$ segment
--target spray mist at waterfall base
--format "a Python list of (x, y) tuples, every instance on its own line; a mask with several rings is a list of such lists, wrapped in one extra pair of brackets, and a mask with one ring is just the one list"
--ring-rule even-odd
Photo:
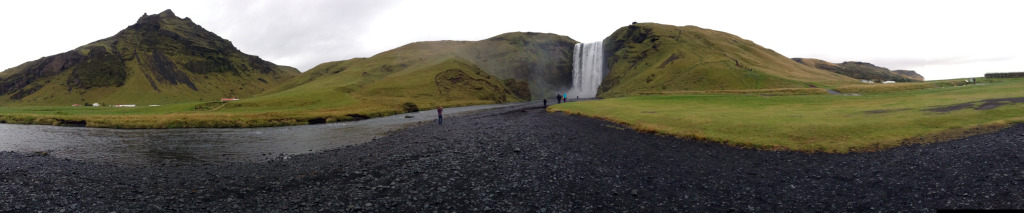
[(594, 98), (597, 94), (597, 89), (603, 79), (604, 71), (604, 62), (603, 45), (601, 41), (589, 43), (581, 43), (575, 44), (573, 56), (573, 80), (572, 87), (565, 93), (568, 98)]

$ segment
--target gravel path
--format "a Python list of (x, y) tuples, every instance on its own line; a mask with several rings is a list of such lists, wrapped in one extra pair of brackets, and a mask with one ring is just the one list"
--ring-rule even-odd
[(507, 211), (516, 212), (619, 211), (842, 211), (927, 211), (950, 208), (1024, 209), (1024, 125), (1016, 125), (1004, 131), (941, 143), (908, 146), (874, 153), (842, 154), (814, 154), (740, 149), (722, 145), (637, 133), (612, 123), (521, 106), (444, 119), (446, 124), (425, 123), (364, 144), (312, 154), (282, 157), (270, 162), (229, 164), (143, 167), (93, 164), (22, 153), (0, 153), (0, 211), (130, 211), (255, 211), (259, 212), (360, 211)]

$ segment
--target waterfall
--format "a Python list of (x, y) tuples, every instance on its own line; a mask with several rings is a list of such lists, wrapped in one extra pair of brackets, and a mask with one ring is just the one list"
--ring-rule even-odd
[(603, 46), (601, 41), (590, 43), (579, 43), (574, 45), (573, 64), (573, 85), (567, 93), (568, 98), (591, 98), (596, 97), (597, 89), (601, 82), (604, 74), (604, 67)]

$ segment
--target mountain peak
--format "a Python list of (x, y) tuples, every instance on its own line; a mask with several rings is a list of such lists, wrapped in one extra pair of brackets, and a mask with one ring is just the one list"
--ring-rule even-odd
[(176, 17), (176, 16), (171, 9), (168, 9), (158, 14), (159, 15), (162, 17)]
[[(170, 9), (157, 14), (144, 14), (137, 22), (112, 36), (80, 47), (74, 50), (28, 62), (4, 72), (5, 76), (0, 76), (0, 103), (63, 104), (83, 101), (167, 103), (202, 100), (208, 98), (247, 96), (258, 94), (300, 73), (296, 70), (280, 66), (240, 51), (228, 41), (194, 23), (189, 19), (178, 18)], [(131, 76), (136, 76), (136, 81), (131, 80)]]
[(143, 16), (138, 19), (137, 23), (141, 23), (146, 21), (149, 20), (153, 21), (157, 21), (161, 19), (182, 19), (178, 17), (177, 17), (172, 10), (168, 9), (158, 14), (149, 15), (145, 13), (144, 14)]

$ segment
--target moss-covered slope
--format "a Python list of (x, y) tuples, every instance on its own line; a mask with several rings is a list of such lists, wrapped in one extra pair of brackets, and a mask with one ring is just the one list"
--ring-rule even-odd
[(891, 71), (902, 76), (912, 79), (916, 81), (925, 81), (925, 80), (924, 76), (921, 75), (912, 70), (895, 70)]
[(254, 56), (242, 53), (228, 41), (194, 23), (188, 18), (179, 18), (169, 10), (158, 14), (141, 16), (137, 22), (111, 37), (94, 42), (64, 53), (41, 58), (6, 70), (0, 74), (0, 105), (67, 105), (99, 102), (109, 104), (165, 104), (206, 100), (218, 100), (224, 97), (245, 97), (261, 93), (299, 74), (295, 68), (276, 65)]
[(845, 62), (838, 64), (831, 63), (826, 61), (810, 58), (793, 58), (794, 61), (812, 67), (848, 76), (852, 78), (877, 81), (892, 81), (901, 82), (924, 81), (924, 77), (913, 71), (902, 70), (896, 71), (891, 71), (887, 68), (876, 66), (872, 64), (863, 62)]
[(266, 104), (287, 105), (299, 103), (316, 108), (335, 108), (367, 114), (400, 110), (402, 105), (410, 103), (422, 108), (432, 108), (439, 105), (446, 106), (513, 102), (529, 100), (562, 91), (571, 85), (572, 47), (576, 42), (567, 37), (553, 34), (515, 32), (504, 34), (480, 41), (436, 41), (411, 43), (370, 57), (323, 63), (290, 80), (283, 85), (253, 99), (229, 105), (226, 109)]
[[(458, 58), (497, 78), (505, 80), (512, 79), (521, 87), (526, 86), (528, 91), (520, 89), (516, 92), (530, 95), (519, 95), (521, 99), (528, 100), (563, 91), (572, 85), (572, 57), (573, 45), (577, 42), (565, 36), (544, 33), (514, 32), (500, 35), (480, 41), (440, 41), (416, 42), (378, 54), (370, 58), (331, 62), (320, 64), (275, 91), (287, 90), (305, 83), (318, 80), (322, 77), (336, 74), (352, 66), (358, 67), (359, 72), (365, 72), (370, 76), (350, 76), (365, 81), (373, 81), (386, 76), (384, 74), (411, 67), (428, 65), (444, 59)], [(363, 85), (352, 85), (358, 87)]]
[(468, 59), (485, 71), (501, 79), (513, 79), (527, 83), (533, 98), (543, 98), (555, 93), (562, 92), (572, 86), (572, 79), (573, 47), (578, 42), (568, 37), (554, 34), (513, 32), (499, 35), (485, 40), (474, 42), (456, 50), (455, 54), (459, 57)]
[(598, 90), (598, 97), (609, 97), (633, 94), (666, 92), (686, 90), (736, 90), (809, 87), (810, 85), (821, 86), (830, 86), (857, 83), (854, 79), (799, 64), (771, 50), (731, 34), (692, 26), (683, 27), (650, 23), (640, 23), (620, 28), (604, 40), (606, 63), (610, 69)]
[(529, 89), (525, 87), (525, 83), (511, 79), (500, 79), (484, 71), (478, 66), (463, 58), (451, 57), (417, 60), (413, 62), (392, 64), (383, 63), (375, 57), (367, 59), (355, 59), (321, 64), (291, 81), (276, 91), (249, 99), (234, 102), (225, 106), (222, 111), (232, 111), (249, 112), (265, 109), (287, 109), (287, 111), (320, 111), (328, 115), (335, 111), (355, 117), (364, 116), (370, 117), (408, 111), (410, 106), (420, 109), (428, 109), (440, 106), (460, 106), (524, 101), (529, 99)]

